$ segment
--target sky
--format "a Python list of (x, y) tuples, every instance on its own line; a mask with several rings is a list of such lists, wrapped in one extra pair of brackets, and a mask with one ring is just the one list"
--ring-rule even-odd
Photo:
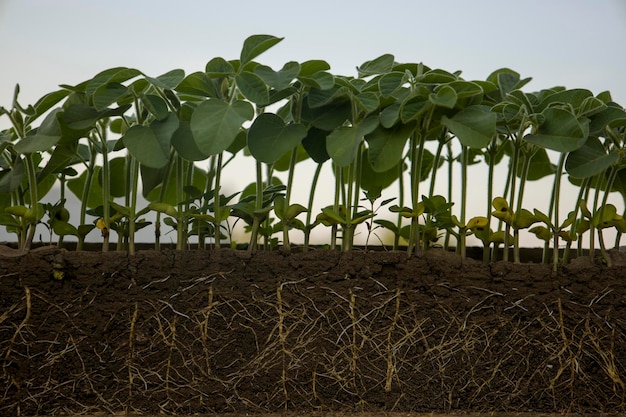
[[(475, 0), (437, 0), (340, 1), (318, 0), (312, 2), (240, 0), (236, 2), (137, 0), (80, 1), (76, 0), (0, 0), (0, 106), (10, 107), (16, 82), (21, 86), (20, 102), (24, 105), (33, 103), (44, 94), (55, 90), (59, 84), (77, 84), (108, 68), (119, 66), (134, 67), (154, 77), (175, 68), (182, 68), (188, 73), (199, 71), (213, 57), (237, 59), (243, 42), (251, 34), (270, 34), (285, 39), (256, 60), (278, 70), (286, 61), (327, 60), (333, 74), (356, 75), (356, 66), (385, 53), (393, 54), (398, 62), (422, 62), (429, 67), (461, 72), (465, 80), (484, 79), (497, 68), (508, 67), (533, 80), (524, 90), (533, 91), (558, 85), (570, 88), (586, 88), (597, 94), (608, 89), (617, 103), (626, 104), (626, 56), (623, 44), (626, 39), (626, 2), (622, 0)], [(6, 120), (0, 119), (0, 128), (7, 128)]]

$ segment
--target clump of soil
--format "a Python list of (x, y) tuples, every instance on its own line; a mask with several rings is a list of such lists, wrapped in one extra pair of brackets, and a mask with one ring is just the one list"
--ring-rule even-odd
[(202, 413), (299, 411), (462, 411), (624, 412), (626, 396), (626, 254), (612, 252), (613, 267), (608, 268), (585, 257), (561, 267), (557, 274), (542, 264), (483, 263), (437, 249), (410, 258), (403, 252), (369, 251), (336, 252), (321, 250), (298, 253), (233, 251), (141, 251), (131, 256), (124, 252), (74, 252), (46, 246), (19, 257), (6, 247), (0, 248), (0, 415), (136, 411), (147, 413)]

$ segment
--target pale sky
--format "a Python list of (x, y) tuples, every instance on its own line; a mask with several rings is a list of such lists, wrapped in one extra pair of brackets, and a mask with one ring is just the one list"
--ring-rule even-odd
[[(626, 1), (622, 0), (439, 0), (331, 1), (241, 0), (237, 2), (138, 0), (81, 1), (77, 0), (0, 0), (0, 105), (10, 108), (15, 83), (21, 84), (21, 105), (32, 104), (44, 94), (55, 90), (59, 84), (77, 84), (108, 68), (119, 66), (134, 67), (154, 77), (177, 67), (189, 73), (203, 70), (207, 61), (218, 56), (228, 59), (238, 59), (243, 40), (253, 34), (269, 34), (286, 38), (256, 60), (278, 70), (286, 61), (328, 60), (333, 74), (356, 75), (355, 67), (384, 53), (394, 54), (397, 62), (422, 62), (429, 67), (461, 72), (465, 80), (484, 79), (497, 68), (508, 67), (533, 80), (525, 89), (531, 91), (560, 85), (570, 88), (587, 88), (596, 94), (609, 89), (618, 103), (626, 104)], [(8, 127), (6, 121), (0, 119), (0, 128)]]

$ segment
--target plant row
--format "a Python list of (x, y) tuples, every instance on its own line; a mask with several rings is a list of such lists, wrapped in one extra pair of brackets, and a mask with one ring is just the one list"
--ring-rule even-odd
[[(626, 113), (606, 91), (596, 96), (587, 90), (558, 87), (530, 93), (521, 90), (530, 80), (509, 69), (499, 69), (483, 80), (466, 81), (459, 73), (430, 68), (420, 63), (397, 63), (389, 53), (360, 65), (357, 78), (333, 74), (327, 61), (288, 62), (277, 71), (254, 60), (283, 39), (268, 35), (254, 35), (246, 39), (238, 59), (211, 58), (204, 70), (188, 74), (179, 68), (153, 78), (133, 68), (113, 67), (78, 85), (61, 85), (59, 90), (46, 94), (32, 106), (23, 107), (18, 101), (18, 86), (11, 108), (0, 108), (0, 115), (10, 120), (11, 128), (0, 132), (0, 224), (16, 235), (22, 250), (29, 250), (37, 227), (46, 227), (61, 240), (67, 235), (77, 236), (79, 249), (88, 234), (98, 228), (106, 252), (112, 231), (116, 232), (118, 243), (133, 253), (136, 232), (143, 227), (154, 227), (157, 249), (163, 225), (176, 229), (178, 249), (185, 248), (190, 236), (196, 236), (201, 247), (209, 242), (217, 249), (230, 237), (234, 222), (245, 222), (250, 235), (249, 250), (281, 241), (283, 248), (290, 249), (290, 229), (302, 232), (306, 250), (313, 227), (329, 227), (329, 246), (351, 250), (357, 226), (389, 229), (395, 236), (394, 247), (405, 243), (408, 254), (427, 249), (443, 235), (447, 246), (451, 236), (463, 256), (467, 236), (473, 234), (484, 243), (486, 260), (493, 246), (513, 247), (514, 259), (519, 262), (519, 230), (528, 229), (540, 239), (553, 247), (553, 261), (566, 257), (571, 244), (587, 234), (592, 250), (597, 240), (603, 253), (606, 249), (602, 233), (607, 228), (617, 228), (616, 246), (626, 225), (622, 215), (607, 197), (614, 192), (626, 197), (626, 177), (623, 160), (626, 135)], [(468, 166), (477, 163), (487, 164), (487, 211), (473, 217), (468, 216)], [(222, 172), (230, 162), (248, 157), (257, 179), (247, 188), (229, 196), (222, 192)], [(548, 176), (553, 179), (548, 213), (522, 207), (527, 182)], [(304, 159), (317, 163), (307, 202), (292, 202), (295, 169)], [(312, 212), (317, 183), (323, 165), (331, 168), (334, 175), (334, 193), (320, 213)], [(439, 169), (461, 173), (446, 180), (460, 184), (460, 201), (434, 193)], [(580, 193), (565, 219), (560, 216), (561, 182), (565, 175)], [(77, 196), (81, 204), (76, 221), (65, 206), (67, 191)], [(494, 175), (499, 164), (506, 179), (505, 190), (494, 191)], [(60, 200), (54, 204), (40, 202), (53, 186), (60, 186)], [(397, 199), (384, 200), (374, 208), (384, 189), (397, 186)], [(396, 221), (374, 218), (382, 206), (398, 216)], [(146, 221), (148, 212), (156, 212), (156, 222)], [(150, 203), (143, 208), (138, 203), (140, 194)], [(287, 181), (279, 181), (276, 172), (286, 172)], [(548, 151), (559, 156), (556, 163), (551, 162)], [(558, 253), (562, 242), (567, 242), (564, 254)]]

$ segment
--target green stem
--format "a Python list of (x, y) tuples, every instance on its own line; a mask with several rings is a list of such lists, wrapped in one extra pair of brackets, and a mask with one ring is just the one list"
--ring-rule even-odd
[(303, 251), (308, 251), (309, 247), (311, 228), (311, 220), (313, 209), (314, 197), (318, 181), (323, 163), (318, 163), (312, 181), (311, 187), (311, 191), (309, 196), (308, 207), (306, 218), (304, 240), (304, 244)]
[(215, 172), (215, 176), (214, 195), (213, 199), (214, 203), (214, 216), (215, 220), (214, 225), (214, 246), (217, 251), (221, 248), (220, 235), (221, 237), (221, 204), (220, 199), (221, 177), (223, 158), (223, 152), (220, 152), (217, 156), (216, 166), (214, 172)]
[(102, 190), (103, 212), (103, 221), (106, 228), (102, 231), (103, 237), (102, 252), (108, 252), (109, 248), (110, 224), (110, 176), (109, 169), (108, 150), (105, 129), (102, 125), (99, 130), (100, 134), (99, 135), (101, 143), (101, 148), (103, 163), (101, 168), (102, 174)]
[(184, 165), (182, 157), (178, 156), (176, 159), (176, 195), (178, 215), (177, 224), (177, 250), (183, 250), (185, 246), (185, 236), (186, 222), (184, 216), (183, 193), (184, 179), (183, 181), (184, 173)]
[[(259, 211), (262, 209), (263, 199), (263, 192), (262, 169), (262, 165), (260, 161), (256, 161), (256, 192), (255, 211)], [(249, 251), (253, 253), (257, 251), (258, 245), (258, 233), (260, 225), (260, 215), (254, 212), (253, 217), (253, 222), (251, 230), (251, 235), (249, 247)]]
[(33, 220), (29, 220), (28, 233), (22, 249), (25, 252), (30, 251), (35, 234), (39, 216), (39, 201), (37, 188), (36, 169), (34, 161), (31, 153), (29, 153), (24, 156), (27, 173), (29, 191), (30, 201), (30, 216)]
[[(290, 159), (286, 189), (284, 208), (287, 211), (290, 205), (292, 188), (295, 169), (295, 167), (297, 160), (297, 146), (292, 151)], [(284, 218), (282, 226), (283, 226), (283, 246), (285, 250), (290, 251), (289, 226), (289, 219)]]
[(460, 230), (459, 248), (461, 257), (464, 258), (466, 257), (466, 231), (465, 227), (466, 223), (467, 194), (467, 178), (468, 156), (468, 146), (462, 146), (461, 157), (461, 203), (460, 222), (462, 226), (462, 230)]
[(128, 251), (131, 256), (135, 253), (136, 212), (136, 210), (138, 191), (139, 163), (135, 158), (131, 158), (131, 170), (128, 172), (131, 172), (132, 184), (130, 199), (130, 211), (128, 220), (129, 222), (129, 246)]
[(560, 156), (555, 177), (554, 187), (551, 208), (551, 212), (548, 216), (554, 218), (553, 229), (553, 272), (557, 271), (558, 264), (559, 246), (558, 248), (559, 240), (560, 221), (559, 216), (559, 205), (561, 181), (566, 154), (564, 151)]

